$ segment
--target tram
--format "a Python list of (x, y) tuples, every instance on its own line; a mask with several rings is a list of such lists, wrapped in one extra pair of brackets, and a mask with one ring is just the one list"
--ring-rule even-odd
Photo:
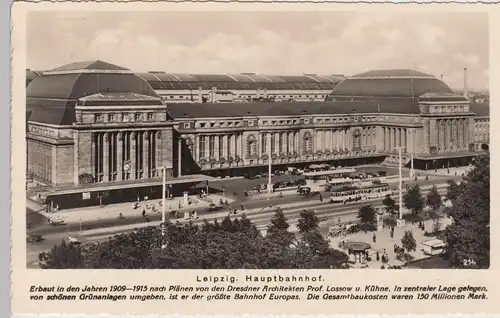
[(392, 190), (388, 184), (384, 183), (385, 184), (375, 184), (368, 186), (364, 187), (348, 186), (331, 191), (330, 202), (333, 203), (341, 203), (346, 204), (351, 202), (355, 202), (363, 200), (376, 199), (382, 198), (388, 195), (392, 195)]

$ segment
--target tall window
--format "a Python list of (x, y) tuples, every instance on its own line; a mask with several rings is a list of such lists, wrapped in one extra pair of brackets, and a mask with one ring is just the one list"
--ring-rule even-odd
[(247, 157), (253, 156), (257, 154), (257, 141), (254, 135), (252, 134), (248, 136), (247, 141), (247, 146), (246, 153)]
[(263, 133), (261, 134), (262, 138), (262, 142), (261, 147), (262, 145), (261, 149), (263, 154), (267, 154), (268, 152), (267, 148), (268, 140), (268, 133)]
[(279, 133), (279, 141), (278, 139), (279, 147), (279, 154), (283, 153), (284, 151), (284, 142), (283, 144), (284, 139), (284, 135), (283, 133)]
[(271, 153), (274, 154), (276, 153), (276, 133), (271, 133)]
[(307, 131), (304, 135), (303, 140), (303, 151), (306, 152), (312, 152), (313, 148), (313, 140), (312, 135), (308, 132)]
[(200, 141), (199, 150), (200, 158), (205, 158), (206, 156), (206, 136), (200, 136)]
[(218, 142), (219, 140), (219, 148), (218, 152), (219, 158), (225, 157), (224, 156), (224, 136), (220, 135), (222, 136), (217, 137), (219, 138)]
[(232, 134), (231, 136), (230, 134), (228, 137), (228, 142), (227, 146), (228, 152), (228, 157), (232, 156), (234, 147), (233, 138)]
[(361, 148), (361, 134), (359, 130), (355, 130), (353, 134), (353, 147), (354, 149), (358, 149)]
[(209, 136), (209, 156), (210, 158), (214, 158), (215, 154), (215, 136)]

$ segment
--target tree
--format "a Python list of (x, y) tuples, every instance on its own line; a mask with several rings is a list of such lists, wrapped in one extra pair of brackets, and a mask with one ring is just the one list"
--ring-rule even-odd
[(412, 187), (410, 187), (404, 195), (403, 197), (403, 201), (405, 208), (412, 211), (412, 214), (417, 215), (421, 212), (422, 212), (424, 205), (424, 199), (421, 194), (420, 188), (418, 184), (417, 184)]
[(376, 212), (374, 208), (370, 205), (369, 204), (361, 206), (358, 212), (358, 217), (362, 225), (363, 228), (367, 230), (373, 230), (375, 226), (376, 220)]
[(440, 195), (436, 186), (435, 184), (431, 189), (427, 195), (426, 200), (426, 204), (433, 212), (437, 213), (439, 209), (442, 205), (443, 203)]
[(449, 214), (453, 221), (451, 225), (447, 227), (445, 234), (451, 266), (458, 267), (488, 268), (490, 261), (490, 161), (489, 153), (477, 158), (475, 162), (474, 167), (463, 179), (460, 183), (453, 187), (449, 186), (449, 194), (453, 204)]
[(453, 180), (448, 180), (447, 183), (448, 186), (447, 189), (446, 199), (452, 202), (456, 200), (457, 199), (459, 195), (459, 191), (460, 187), (459, 187), (458, 183)]
[(268, 227), (267, 231), (266, 238), (274, 242), (279, 245), (288, 246), (293, 242), (295, 238), (294, 234), (288, 231), (289, 227), (290, 227), (282, 210), (278, 209), (272, 219)]
[(293, 244), (284, 243), (288, 235), (295, 236), (286, 230), (287, 226), (282, 214), (277, 213), (270, 225), (270, 233), (264, 238), (254, 224), (244, 216), (239, 218), (226, 218), (220, 223), (203, 222), (199, 225), (192, 223), (185, 224), (166, 222), (163, 236), (160, 227), (148, 227), (110, 237), (107, 241), (98, 243), (85, 242), (80, 245), (63, 242), (53, 247), (47, 256), (47, 261), (43, 264), (43, 268), (136, 269), (245, 269), (342, 268), (348, 258), (343, 252), (332, 249), (317, 229), (317, 217), (307, 212), (302, 221), (307, 225), (308, 231), (304, 232), (302, 239)]
[(385, 209), (387, 213), (394, 214), (396, 213), (397, 209), (395, 202), (395, 200), (390, 196), (392, 195), (386, 195), (382, 202), (385, 206)]
[(268, 233), (271, 232), (283, 230), (286, 231), (289, 229), (290, 225), (289, 225), (283, 212), (281, 209), (277, 209), (277, 210), (270, 223), (268, 227)]
[(47, 256), (47, 262), (43, 265), (49, 268), (55, 269), (76, 268), (83, 268), (83, 262), (82, 251), (79, 244), (67, 243), (63, 239), (61, 244), (53, 246)]
[(413, 236), (413, 233), (410, 231), (405, 231), (405, 232), (401, 240), (401, 243), (406, 252), (407, 252), (407, 257), (409, 256), (408, 254), (411, 252), (416, 250), (416, 241)]
[(300, 217), (297, 223), (297, 227), (299, 231), (301, 234), (312, 231), (318, 228), (319, 226), (319, 220), (313, 211), (308, 211), (304, 210), (300, 213)]

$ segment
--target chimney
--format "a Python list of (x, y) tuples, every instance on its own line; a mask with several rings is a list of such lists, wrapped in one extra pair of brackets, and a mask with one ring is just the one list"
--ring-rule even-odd
[(467, 68), (464, 68), (464, 96), (467, 100), (469, 97), (468, 87), (467, 80)]
[(212, 87), (212, 103), (216, 103), (217, 101), (217, 87)]
[(441, 81), (443, 81), (443, 74), (441, 74), (440, 77)]

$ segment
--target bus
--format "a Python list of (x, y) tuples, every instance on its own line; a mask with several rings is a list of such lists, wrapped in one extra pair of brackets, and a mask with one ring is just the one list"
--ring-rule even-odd
[(343, 169), (338, 169), (326, 171), (321, 171), (307, 172), (303, 174), (306, 181), (306, 185), (315, 187), (320, 186), (325, 186), (330, 180), (342, 178), (351, 178), (352, 175), (355, 174), (356, 170), (352, 168), (341, 168)]
[(350, 178), (337, 178), (329, 180), (325, 186), (325, 190), (328, 191), (333, 191), (344, 187), (357, 185), (357, 181)]
[(364, 187), (348, 186), (335, 190), (331, 192), (330, 201), (332, 203), (341, 203), (345, 204), (351, 202), (363, 200), (374, 199), (379, 199), (384, 197), (388, 195), (392, 195), (392, 191), (389, 185), (385, 183), (386, 184), (372, 184), (374, 185)]

